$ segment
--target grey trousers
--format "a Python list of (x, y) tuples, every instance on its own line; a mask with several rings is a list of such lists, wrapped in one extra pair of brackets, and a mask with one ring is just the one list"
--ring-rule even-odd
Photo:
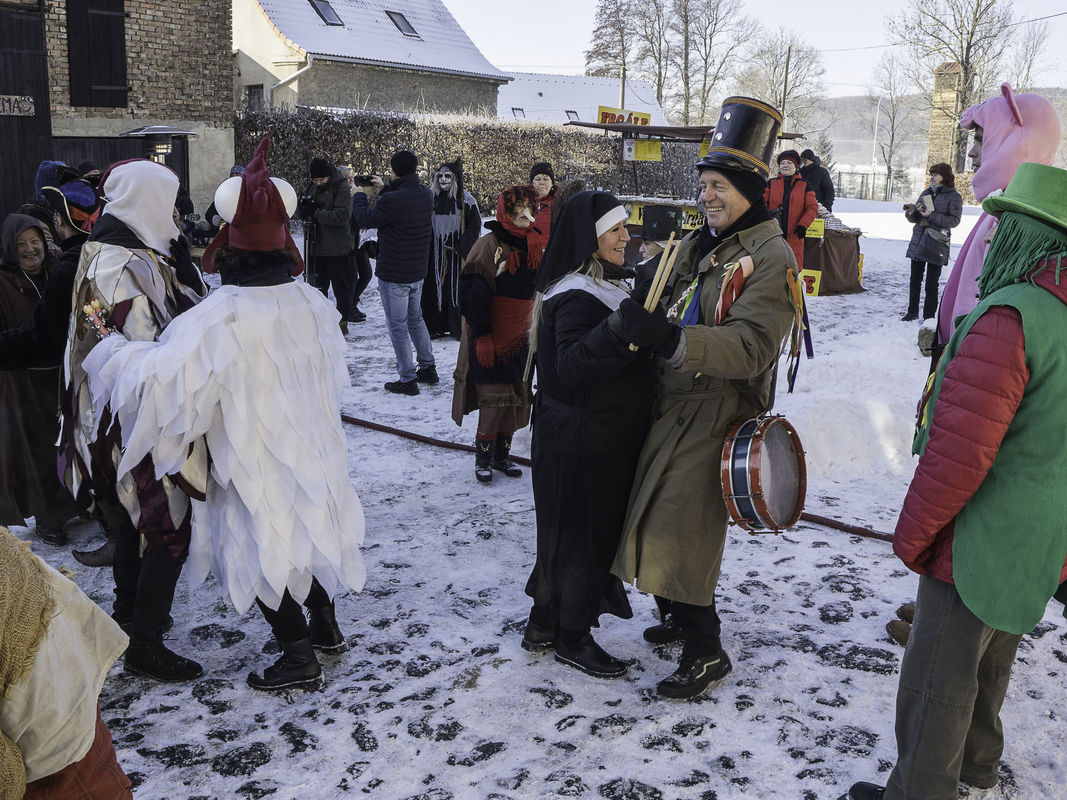
[(928, 576), (920, 577), (914, 622), (901, 667), (896, 712), (897, 762), (890, 775), (883, 800), (957, 800), (960, 780), (977, 787), (994, 787), (998, 778), (998, 763), (1003, 750), (1003, 730), (999, 717), (1021, 635), (1012, 634), (986, 626), (969, 611), (952, 585)]

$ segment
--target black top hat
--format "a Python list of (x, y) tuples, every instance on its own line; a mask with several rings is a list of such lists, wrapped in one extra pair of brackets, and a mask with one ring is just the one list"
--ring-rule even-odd
[(782, 116), (775, 108), (759, 100), (740, 96), (733, 96), (724, 100), (707, 154), (695, 165), (697, 169), (716, 168), (755, 173), (765, 179), (769, 176), (769, 164), (782, 123)]
[(667, 240), (672, 232), (679, 233), (682, 227), (683, 212), (681, 208), (675, 206), (659, 205), (645, 205), (642, 214), (642, 231), (641, 235), (644, 240), (659, 241)]

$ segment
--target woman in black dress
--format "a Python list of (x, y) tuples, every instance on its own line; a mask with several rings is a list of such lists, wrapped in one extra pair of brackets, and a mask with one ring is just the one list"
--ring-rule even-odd
[(621, 202), (608, 192), (581, 192), (566, 202), (537, 275), (541, 297), (535, 309), (531, 341), (536, 343), (537, 382), (532, 439), (532, 481), (537, 517), (537, 557), (525, 592), (535, 600), (521, 645), (533, 653), (555, 648), (557, 661), (598, 677), (618, 677), (626, 671), (625, 663), (610, 656), (593, 639), (589, 631), (603, 612), (630, 619), (632, 613), (622, 582), (610, 573), (652, 401), (653, 363), (644, 350), (633, 352), (619, 332), (617, 308), (631, 294), (626, 280), (634, 273), (623, 268), (627, 214)]

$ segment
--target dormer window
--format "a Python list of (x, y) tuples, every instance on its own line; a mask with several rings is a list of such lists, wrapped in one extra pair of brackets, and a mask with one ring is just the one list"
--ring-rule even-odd
[(421, 38), (419, 34), (414, 28), (403, 13), (392, 11), (386, 11), (387, 14), (403, 35), (415, 38)]
[(579, 115), (577, 111), (571, 110), (566, 110), (565, 113), (569, 121), (580, 121)]
[(521, 107), (512, 107), (511, 110), (515, 118), (526, 119), (524, 109)]
[(308, 0), (315, 10), (326, 25), (335, 26), (343, 26), (344, 24), (328, 0)]

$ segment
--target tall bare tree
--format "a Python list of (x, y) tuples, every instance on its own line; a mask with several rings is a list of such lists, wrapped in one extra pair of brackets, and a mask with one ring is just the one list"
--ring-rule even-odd
[(871, 123), (874, 145), (879, 151), (886, 175), (885, 200), (890, 200), (894, 185), (894, 176), (899, 169), (898, 146), (901, 139), (910, 134), (915, 120), (914, 107), (917, 97), (914, 93), (913, 82), (909, 72), (912, 65), (898, 52), (891, 50), (884, 54), (875, 67), (872, 74), (872, 82), (865, 95), (869, 105), (865, 116)]
[(1013, 46), (1008, 58), (1007, 78), (1015, 91), (1023, 92), (1035, 88), (1035, 79), (1051, 61), (1047, 54), (1050, 37), (1050, 24), (1048, 20), (1041, 20), (1017, 25)]
[(780, 28), (776, 34), (764, 34), (756, 42), (754, 47), (746, 56), (746, 65), (737, 76), (738, 92), (761, 99), (779, 108), (786, 119), (786, 126), (790, 131), (805, 132), (820, 102), (824, 97), (822, 77), (826, 71), (819, 52), (802, 41), (796, 32)]
[(716, 121), (710, 116), (716, 112), (714, 101), (723, 96), (723, 83), (734, 72), (738, 56), (759, 33), (760, 27), (756, 21), (743, 13), (744, 7), (742, 0), (697, 0), (687, 35), (691, 42), (692, 55), (691, 65), (695, 75), (694, 85), (693, 121), (712, 124)]
[[(886, 26), (897, 42), (903, 45), (916, 63), (916, 85), (928, 99), (929, 108), (936, 108), (953, 120), (958, 120), (965, 109), (982, 98), (996, 81), (1006, 53), (1012, 42), (1013, 5), (1011, 0), (909, 0), (907, 9), (886, 18)], [(959, 88), (951, 105), (938, 103), (930, 89), (932, 70), (943, 62), (956, 62), (960, 68)], [(963, 171), (968, 138), (957, 135), (953, 143), (953, 165), (956, 170)]]
[(679, 120), (682, 125), (690, 125), (693, 100), (692, 86), (693, 80), (691, 65), (693, 57), (692, 39), (689, 35), (689, 30), (697, 13), (698, 0), (673, 0), (670, 20), (668, 29), (676, 44), (672, 52), (671, 61), (676, 79), (678, 112)]
[(671, 77), (671, 60), (673, 43), (669, 25), (672, 0), (646, 0), (643, 2), (634, 4), (632, 24), (634, 31), (634, 61), (637, 73), (650, 81), (655, 89), (657, 101), (665, 108)]
[(629, 0), (598, 0), (594, 28), (592, 32), (590, 49), (585, 52), (586, 75), (604, 77), (618, 77), (624, 66), (629, 67), (634, 60), (634, 39), (632, 27), (632, 10), (633, 2)]

